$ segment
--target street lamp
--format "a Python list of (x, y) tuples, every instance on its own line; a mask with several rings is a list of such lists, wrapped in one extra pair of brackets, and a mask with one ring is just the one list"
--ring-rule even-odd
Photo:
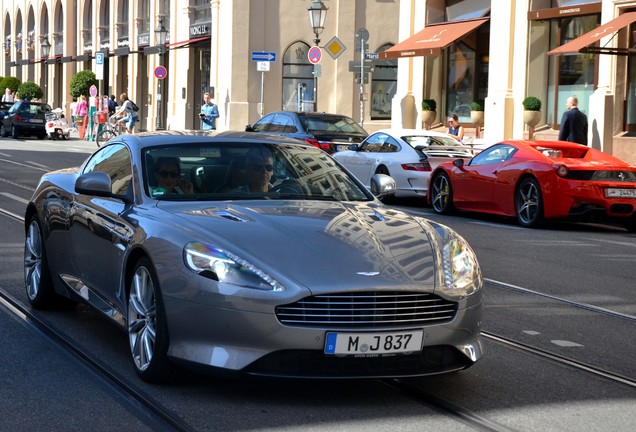
[[(42, 57), (48, 59), (50, 51), (51, 45), (48, 40), (48, 37), (45, 36), (41, 43), (41, 51)], [(45, 60), (44, 65), (44, 74), (43, 72), (44, 80), (44, 101), (48, 100), (48, 66)]]
[[(168, 31), (164, 25), (164, 19), (161, 15), (158, 20), (158, 26), (155, 30), (156, 41), (159, 49), (159, 66), (163, 66), (163, 56), (166, 51), (166, 44), (168, 33)], [(157, 92), (156, 103), (157, 107), (156, 126), (156, 130), (163, 129), (162, 124), (162, 107), (163, 103), (162, 98), (162, 79), (158, 79), (157, 86)]]
[(317, 45), (321, 42), (319, 36), (324, 29), (324, 24), (328, 8), (323, 4), (322, 0), (313, 0), (308, 9), (310, 24), (312, 28), (315, 35), (314, 43)]

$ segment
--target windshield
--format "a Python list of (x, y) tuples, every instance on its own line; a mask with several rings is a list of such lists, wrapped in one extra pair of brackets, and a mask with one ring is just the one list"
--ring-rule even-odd
[(306, 116), (300, 115), (300, 119), (305, 129), (310, 132), (329, 132), (353, 134), (361, 134), (366, 136), (367, 132), (357, 123), (352, 119), (345, 116), (328, 115), (312, 116)]
[(339, 167), (331, 157), (319, 149), (292, 144), (230, 143), (216, 143), (179, 145), (144, 148), (142, 155), (145, 191), (152, 198), (164, 200), (194, 201), (209, 200), (285, 199), (343, 201), (369, 201), (375, 198)]

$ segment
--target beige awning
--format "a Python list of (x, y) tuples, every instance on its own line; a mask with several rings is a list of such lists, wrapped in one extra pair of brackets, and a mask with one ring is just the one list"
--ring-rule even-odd
[(480, 18), (480, 19), (434, 24), (427, 25), (423, 30), (383, 52), (379, 53), (380, 59), (435, 55), (440, 54), (442, 49), (449, 45), (458, 39), (474, 30), (489, 20), (489, 18)]

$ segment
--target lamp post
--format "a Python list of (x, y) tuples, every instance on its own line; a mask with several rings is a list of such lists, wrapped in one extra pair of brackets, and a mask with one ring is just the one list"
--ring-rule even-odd
[[(159, 49), (159, 66), (163, 66), (163, 59), (166, 49), (166, 43), (168, 31), (164, 25), (164, 18), (161, 16), (158, 21), (158, 26), (155, 30), (156, 41)], [(157, 107), (156, 126), (156, 130), (163, 129), (162, 116), (162, 107), (163, 103), (162, 96), (162, 79), (158, 79), (157, 84), (157, 90), (156, 103)]]
[[(314, 41), (315, 46), (318, 46), (320, 42), (320, 35), (324, 29), (324, 25), (328, 8), (324, 4), (321, 0), (312, 0), (312, 2), (308, 8), (309, 19), (311, 27), (315, 36)], [(314, 111), (317, 111), (317, 68), (320, 66), (314, 65), (313, 78), (314, 85), (313, 88), (313, 99)]]
[[(48, 40), (48, 37), (45, 36), (41, 44), (41, 51), (42, 57), (48, 59), (50, 51), (51, 45)], [(48, 99), (48, 66), (45, 59), (44, 64), (44, 71), (43, 75), (44, 79), (44, 95), (45, 103)]]
[(319, 36), (324, 29), (324, 24), (328, 8), (323, 4), (322, 0), (313, 0), (308, 9), (310, 24), (312, 28), (315, 35), (314, 44), (317, 46), (320, 42)]

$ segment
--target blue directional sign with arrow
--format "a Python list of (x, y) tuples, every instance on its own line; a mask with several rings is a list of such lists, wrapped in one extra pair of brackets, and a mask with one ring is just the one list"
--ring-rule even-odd
[(276, 53), (274, 52), (265, 52), (253, 51), (251, 54), (251, 60), (254, 61), (261, 61), (272, 62), (276, 61)]

